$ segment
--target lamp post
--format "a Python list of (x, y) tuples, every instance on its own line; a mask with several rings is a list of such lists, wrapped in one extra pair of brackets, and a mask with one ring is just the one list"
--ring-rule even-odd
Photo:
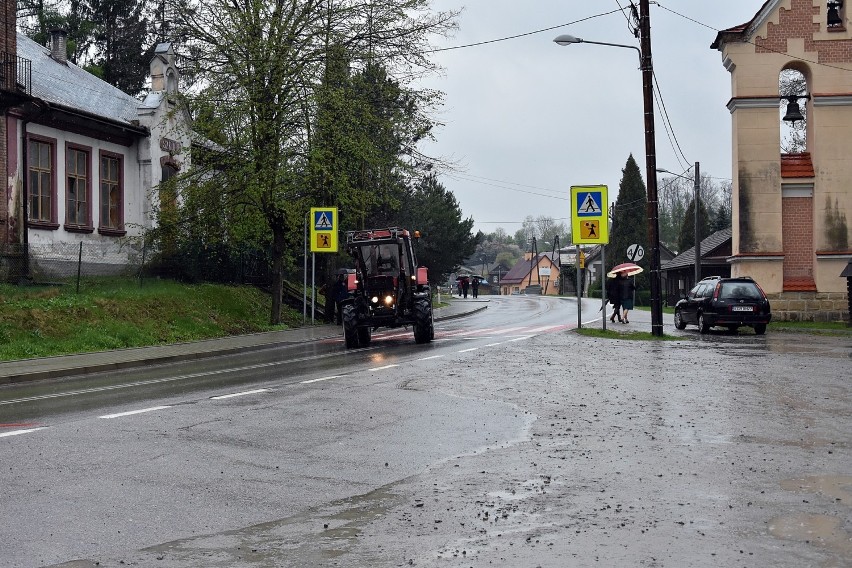
[(701, 279), (701, 249), (699, 225), (700, 221), (700, 166), (699, 162), (695, 162), (694, 168), (695, 170), (694, 177), (690, 178), (667, 170), (662, 168), (657, 168), (657, 172), (669, 174), (684, 179), (692, 179), (694, 188), (694, 249), (695, 254), (694, 267), (694, 284), (697, 284)]
[(650, 29), (649, 0), (640, 0), (640, 48), (628, 45), (589, 41), (569, 35), (561, 35), (553, 40), (561, 46), (584, 43), (634, 49), (639, 52), (643, 83), (643, 100), (645, 131), (647, 190), (648, 206), (647, 211), (648, 221), (648, 234), (651, 251), (650, 285), (651, 289), (651, 317), (652, 335), (659, 337), (663, 335), (661, 287), (659, 224), (656, 165), (655, 133), (653, 103), (653, 68), (651, 52)]

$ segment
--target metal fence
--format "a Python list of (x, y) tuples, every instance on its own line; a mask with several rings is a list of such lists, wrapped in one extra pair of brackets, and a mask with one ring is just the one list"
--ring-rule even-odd
[(167, 278), (187, 282), (213, 282), (267, 286), (271, 281), (271, 263), (268, 251), (247, 248), (234, 250), (223, 247), (198, 246), (184, 247), (179, 251), (169, 252), (154, 248), (140, 240), (129, 240), (121, 242), (97, 243), (75, 243), (59, 242), (0, 245), (0, 281), (15, 284), (58, 284), (84, 286), (88, 280), (108, 278), (137, 278), (141, 283), (148, 278)]

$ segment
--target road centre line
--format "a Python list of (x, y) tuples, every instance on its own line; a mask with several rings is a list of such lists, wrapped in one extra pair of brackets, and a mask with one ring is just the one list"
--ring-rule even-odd
[(308, 384), (340, 378), (343, 375), (333, 375), (331, 376), (330, 376), (314, 379), (302, 381), (301, 380), (300, 384)]
[(477, 347), (473, 347), (475, 348), (470, 348), (458, 351), (458, 353), (464, 353), (478, 350), (479, 348)]
[(368, 370), (371, 371), (377, 371), (386, 370), (392, 368), (401, 366), (398, 364), (391, 364), (389, 365), (388, 365), (371, 369)]
[(105, 419), (109, 419), (122, 417), (140, 414), (149, 412), (171, 408), (171, 406), (157, 406), (153, 407), (131, 411), (100, 416), (98, 418)]
[(25, 434), (35, 432), (39, 430), (45, 429), (48, 427), (39, 427), (35, 428), (25, 429), (11, 431), (2, 433), (0, 433), (0, 438), (13, 436)]
[(441, 358), (445, 356), (443, 355), (434, 355), (432, 356), (426, 357), (418, 359), (416, 360), (419, 361), (426, 361)]
[(270, 389), (262, 388), (264, 389), (258, 389), (229, 394), (225, 395), (209, 397), (213, 400), (222, 400), (231, 398), (244, 396), (262, 393), (266, 392), (270, 392)]
[(533, 337), (532, 335), (525, 335), (527, 336), (523, 336), (507, 340), (509, 342), (514, 342), (519, 341)]
[(504, 342), (496, 342), (498, 343), (493, 343), (487, 344), (483, 347), (493, 347), (501, 345)]
[[(291, 364), (292, 363), (345, 355), (345, 353), (335, 352), (322, 355), (315, 355), (290, 359), (279, 361), (218, 370), (187, 374), (171, 377), (167, 377), (114, 385), (110, 385), (57, 393), (0, 401), (0, 406), (42, 400), (95, 393), (141, 386), (146, 386), (183, 380), (259, 369)], [(359, 350), (359, 352), (377, 349), (379, 347), (370, 347)]]

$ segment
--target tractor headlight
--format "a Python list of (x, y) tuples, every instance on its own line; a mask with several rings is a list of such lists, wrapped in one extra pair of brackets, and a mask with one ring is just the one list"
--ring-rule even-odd
[(377, 296), (373, 296), (371, 299), (371, 302), (374, 304), (378, 303), (379, 299)]
[(392, 295), (389, 295), (385, 297), (384, 301), (386, 306), (392, 306), (394, 301), (394, 299)]

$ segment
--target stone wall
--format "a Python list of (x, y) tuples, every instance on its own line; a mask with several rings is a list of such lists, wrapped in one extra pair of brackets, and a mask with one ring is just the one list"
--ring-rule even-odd
[(772, 315), (772, 321), (803, 321), (826, 322), (849, 322), (848, 298), (846, 293), (794, 292), (782, 292), (784, 293), (767, 295), (771, 303)]

